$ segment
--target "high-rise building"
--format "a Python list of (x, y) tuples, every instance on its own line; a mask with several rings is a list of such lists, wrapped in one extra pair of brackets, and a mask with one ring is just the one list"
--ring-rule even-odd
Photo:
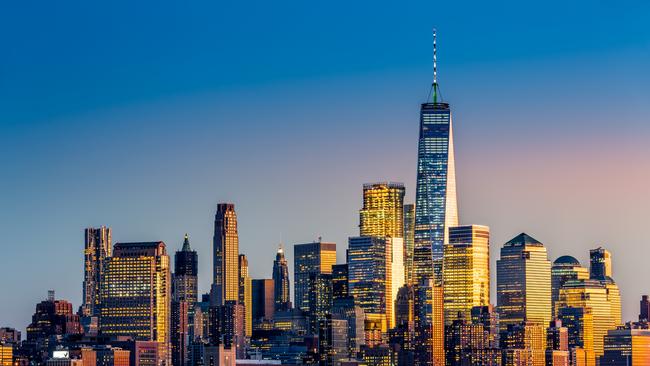
[(500, 340), (500, 344), (503, 351), (503, 365), (508, 366), (517, 366), (521, 365), (532, 366), (545, 366), (546, 336), (545, 326), (536, 322), (529, 322), (525, 321), (519, 324), (509, 324), (501, 330)]
[(198, 256), (196, 251), (191, 250), (190, 246), (189, 237), (185, 234), (182, 249), (176, 252), (174, 258), (174, 271), (172, 283), (172, 288), (170, 336), (172, 356), (172, 361), (174, 365), (185, 365), (188, 360), (188, 349), (190, 341), (193, 339), (193, 325), (194, 305), (197, 301), (198, 285)]
[[(568, 345), (570, 352), (573, 365), (595, 366), (593, 319), (592, 309), (589, 307), (561, 307), (557, 312), (558, 319), (562, 321), (562, 325), (567, 328), (568, 341)], [(579, 359), (582, 363), (577, 362)]]
[(414, 285), (413, 274), (413, 266), (414, 244), (415, 213), (415, 204), (405, 204), (403, 217), (404, 221), (404, 231), (403, 235), (404, 243), (404, 257), (405, 279), (405, 284)]
[(333, 300), (345, 298), (349, 296), (348, 279), (348, 264), (346, 263), (344, 264), (337, 264), (332, 266), (332, 294)]
[(500, 258), (497, 262), (497, 303), (501, 327), (505, 328), (509, 324), (520, 324), (525, 321), (534, 322), (544, 327), (551, 322), (551, 264), (548, 258), (546, 249), (542, 243), (524, 233), (522, 233), (506, 243), (501, 250)]
[(100, 294), (101, 285), (103, 278), (106, 261), (112, 254), (112, 244), (111, 229), (104, 226), (97, 228), (85, 228), (84, 266), (83, 297), (81, 308), (81, 316), (98, 316), (98, 306), (101, 301)]
[[(445, 326), (445, 352), (446, 366), (480, 365), (485, 366), (501, 366), (501, 351), (495, 341), (498, 337), (496, 333), (496, 325), (489, 324), (487, 327), (481, 320), (481, 316), (474, 320), (470, 321), (464, 318), (464, 314), (462, 312), (461, 315)], [(489, 307), (476, 307), (480, 311)]]
[(304, 311), (309, 311), (309, 298), (308, 294), (309, 288), (309, 276), (312, 274), (332, 274), (332, 267), (336, 262), (336, 244), (324, 242), (320, 241), (310, 243), (294, 245), (294, 306)]
[(56, 300), (52, 292), (51, 295), (45, 300), (37, 304), (35, 312), (32, 316), (32, 321), (27, 328), (27, 341), (44, 340), (52, 336), (61, 335), (70, 335), (83, 333), (79, 320), (79, 316), (73, 312), (72, 304), (65, 300)]
[(560, 291), (559, 299), (556, 305), (559, 313), (564, 307), (581, 308), (590, 308), (593, 318), (593, 346), (594, 353), (597, 358), (603, 355), (604, 347), (604, 338), (608, 330), (615, 329), (617, 325), (615, 317), (612, 314), (612, 307), (608, 297), (608, 292), (606, 287), (598, 280), (575, 280), (567, 281)]
[[(433, 99), (421, 105), (420, 117), (415, 214), (414, 245), (414, 270), (415, 284), (419, 283), (422, 279), (434, 278), (441, 283), (442, 277), (443, 244), (448, 242), (448, 227), (458, 226), (458, 218), (452, 120), (449, 104), (438, 100), (439, 90), (436, 71), (434, 71), (432, 89)], [(435, 55), (436, 49), (434, 32), (434, 70), (436, 70)]]
[(170, 344), (170, 304), (171, 296), (170, 261), (164, 242), (151, 242), (119, 243), (115, 244), (113, 255), (108, 261), (101, 292), (102, 298), (100, 317), (100, 327), (102, 335), (113, 336), (133, 336), (136, 340), (149, 341), (157, 341), (159, 349), (159, 357), (168, 364), (170, 356), (169, 348)]
[(251, 312), (253, 327), (266, 321), (270, 321), (273, 319), (274, 309), (274, 283), (273, 279), (253, 279), (252, 281)]
[(6, 346), (4, 343), (0, 343), (0, 366), (13, 366), (13, 346), (8, 344)]
[(403, 285), (403, 242), (401, 238), (380, 237), (372, 236), (350, 237), (347, 254), (349, 292), (364, 310), (368, 318), (377, 320), (383, 332), (393, 327), (395, 322), (394, 303), (399, 290)]
[(650, 302), (648, 296), (649, 295), (642, 295), (642, 298), (640, 302), (640, 306), (639, 321), (650, 321)]
[(609, 330), (604, 340), (604, 354), (600, 359), (600, 365), (645, 366), (650, 364), (650, 330), (644, 329), (634, 329), (626, 328), (622, 329)]
[(290, 285), (288, 267), (287, 262), (284, 255), (284, 251), (282, 247), (280, 247), (277, 252), (273, 265), (272, 279), (274, 280), (274, 295), (275, 311), (285, 311), (289, 310), (291, 306), (290, 301)]
[(191, 249), (188, 235), (185, 234), (183, 245), (181, 250), (176, 252), (174, 258), (174, 272), (172, 288), (172, 299), (175, 301), (186, 301), (192, 304), (197, 302), (198, 284), (198, 257), (197, 252)]
[(556, 319), (552, 321), (547, 329), (546, 356), (546, 366), (569, 366), (568, 329), (562, 325), (561, 320)]
[(431, 366), (444, 365), (445, 360), (444, 341), (444, 321), (443, 298), (443, 288), (433, 279), (423, 280), (416, 288), (415, 303), (415, 360), (414, 364), (417, 366)]
[(449, 324), (458, 318), (460, 312), (466, 320), (470, 318), (471, 309), (476, 306), (485, 306), (490, 304), (489, 238), (490, 234), (488, 226), (472, 225), (449, 228), (449, 243), (444, 245), (443, 279), (445, 323)]
[(309, 282), (309, 306), (308, 317), (310, 334), (315, 335), (319, 335), (319, 324), (327, 319), (331, 314), (333, 302), (332, 297), (332, 275), (330, 274), (314, 273), (310, 275)]
[(249, 274), (248, 261), (246, 255), (240, 253), (239, 258), (239, 303), (244, 306), (244, 323), (245, 335), (249, 338), (252, 334), (252, 282)]
[(607, 250), (601, 247), (594, 249), (590, 250), (590, 278), (597, 280), (604, 280), (608, 277), (612, 277), (612, 268), (611, 253)]
[(369, 236), (402, 237), (404, 230), (404, 222), (403, 218), (404, 210), (404, 201), (405, 189), (403, 183), (392, 183), (383, 182), (379, 183), (371, 183), (363, 185), (363, 207), (360, 211), (360, 236)]
[(582, 266), (576, 258), (566, 255), (568, 256), (562, 256), (556, 259), (553, 263), (551, 270), (552, 303), (553, 315), (555, 315), (555, 305), (559, 298), (559, 294), (560, 290), (565, 283), (570, 280), (580, 280), (589, 278), (589, 273), (588, 269)]
[(214, 300), (216, 304), (221, 305), (230, 300), (237, 301), (239, 296), (239, 250), (237, 220), (237, 216), (235, 210), (235, 205), (231, 203), (219, 203), (215, 217), (213, 244), (213, 278)]

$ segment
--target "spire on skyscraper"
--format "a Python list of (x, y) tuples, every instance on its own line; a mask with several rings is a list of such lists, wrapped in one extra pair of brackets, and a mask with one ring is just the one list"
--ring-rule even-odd
[(433, 80), (432, 85), (433, 101), (434, 105), (438, 100), (438, 94), (440, 94), (440, 98), (442, 101), (442, 96), (440, 92), (438, 83), (437, 78), (437, 55), (436, 34), (436, 30), (437, 29), (433, 28)]
[(184, 243), (183, 241), (182, 251), (188, 252), (186, 251), (191, 251), (188, 234), (186, 233), (184, 237)]

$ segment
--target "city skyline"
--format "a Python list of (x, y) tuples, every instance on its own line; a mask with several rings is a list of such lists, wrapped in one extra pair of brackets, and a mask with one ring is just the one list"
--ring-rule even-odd
[[(324, 157), (310, 152), (306, 156), (315, 158), (315, 164), (304, 178), (295, 173), (311, 166), (302, 160), (291, 157), (310, 145), (299, 141), (289, 149), (281, 148), (267, 157), (276, 163), (261, 171), (260, 175), (237, 172), (231, 182), (225, 182), (222, 175), (207, 172), (209, 163), (214, 163), (218, 157), (205, 160), (201, 158), (184, 169), (170, 169), (170, 175), (177, 175), (184, 179), (189, 178), (187, 183), (180, 183), (178, 178), (163, 182), (169, 175), (162, 173), (156, 153), (149, 155), (138, 149), (120, 152), (120, 148), (147, 136), (145, 125), (137, 124), (133, 126), (136, 140), (127, 139), (120, 135), (131, 128), (118, 122), (121, 115), (126, 114), (129, 121), (140, 116), (147, 120), (155, 120), (151, 110), (159, 108), (163, 111), (170, 111), (169, 107), (163, 106), (166, 96), (161, 99), (149, 99), (131, 106), (119, 103), (115, 110), (91, 111), (87, 109), (67, 115), (59, 115), (53, 120), (68, 128), (78, 127), (84, 120), (84, 113), (101, 117), (101, 121), (88, 127), (115, 125), (116, 130), (108, 133), (113, 141), (105, 151), (98, 148), (91, 149), (87, 158), (78, 156), (79, 147), (72, 145), (52, 155), (52, 164), (43, 167), (43, 183), (30, 183), (21, 188), (11, 185), (5, 190), (7, 207), (17, 207), (16, 214), (8, 209), (2, 211), (8, 218), (3, 224), (2, 232), (7, 233), (7, 243), (16, 244), (15, 254), (3, 255), (2, 265), (12, 271), (29, 272), (24, 264), (28, 258), (28, 253), (38, 249), (43, 258), (36, 258), (34, 266), (25, 277), (25, 282), (30, 285), (27, 290), (21, 289), (15, 284), (7, 284), (5, 289), (17, 295), (17, 304), (0, 304), (0, 323), (23, 329), (32, 310), (32, 305), (42, 298), (48, 288), (55, 289), (60, 296), (78, 306), (81, 299), (80, 279), (82, 274), (80, 250), (83, 246), (82, 228), (106, 225), (113, 230), (113, 242), (125, 242), (158, 240), (166, 242), (168, 253), (173, 253), (181, 248), (184, 233), (188, 232), (192, 240), (192, 246), (199, 254), (199, 284), (201, 293), (206, 292), (210, 282), (211, 240), (213, 209), (217, 202), (226, 201), (235, 203), (237, 207), (241, 245), (239, 251), (249, 257), (252, 278), (270, 278), (273, 257), (279, 241), (288, 246), (298, 243), (307, 243), (322, 235), (324, 241), (336, 242), (338, 249), (338, 263), (344, 263), (342, 252), (347, 243), (347, 237), (356, 236), (357, 210), (361, 206), (360, 195), (362, 184), (375, 181), (404, 181), (406, 186), (407, 203), (414, 203), (415, 183), (415, 150), (413, 143), (417, 130), (417, 101), (424, 101), (426, 94), (422, 87), (426, 83), (428, 70), (423, 66), (388, 71), (387, 86), (394, 82), (400, 91), (410, 89), (410, 81), (398, 82), (400, 75), (406, 75), (409, 81), (417, 73), (417, 86), (410, 91), (410, 104), (397, 103), (389, 106), (399, 112), (389, 115), (405, 122), (399, 124), (398, 142), (403, 141), (409, 145), (395, 144), (402, 150), (395, 156), (380, 154), (376, 158), (372, 157), (376, 150), (366, 153), (352, 147), (355, 141), (346, 138), (342, 139), (343, 146), (342, 153)], [(490, 266), (495, 269), (496, 253), (507, 240), (521, 232), (526, 232), (548, 245), (550, 262), (562, 255), (573, 255), (584, 265), (589, 263), (587, 250), (602, 246), (612, 252), (617, 282), (621, 289), (624, 307), (624, 320), (634, 319), (636, 314), (636, 304), (640, 295), (649, 291), (633, 279), (640, 274), (627, 272), (624, 263), (640, 264), (635, 257), (642, 257), (646, 250), (639, 246), (632, 246), (636, 251), (628, 250), (637, 236), (625, 233), (629, 228), (637, 227), (647, 220), (644, 208), (648, 198), (646, 182), (650, 181), (641, 168), (648, 166), (648, 161), (643, 157), (648, 148), (639, 141), (648, 136), (646, 128), (635, 124), (642, 122), (646, 114), (640, 103), (634, 104), (639, 95), (630, 98), (623, 94), (635, 89), (614, 83), (610, 84), (615, 91), (620, 91), (619, 96), (606, 94), (607, 100), (631, 103), (632, 109), (623, 118), (623, 129), (613, 134), (614, 145), (621, 144), (624, 152), (603, 157), (603, 153), (583, 145), (575, 147), (569, 140), (585, 123), (570, 120), (584, 115), (583, 119), (591, 119), (596, 115), (584, 107), (593, 105), (579, 100), (574, 108), (566, 105), (561, 107), (571, 112), (561, 121), (570, 122), (564, 136), (560, 136), (551, 146), (560, 146), (559, 152), (545, 150), (544, 145), (539, 145), (539, 137), (532, 139), (532, 145), (537, 145), (538, 151), (522, 142), (530, 137), (530, 133), (522, 127), (513, 127), (519, 138), (509, 145), (503, 143), (507, 140), (497, 138), (488, 144), (483, 142), (472, 148), (482, 134), (497, 135), (505, 128), (499, 124), (493, 132), (484, 127), (495, 117), (485, 119), (480, 113), (491, 109), (487, 105), (490, 100), (477, 104), (476, 111), (469, 111), (473, 101), (482, 99), (476, 96), (481, 89), (470, 89), (469, 96), (463, 96), (463, 87), (470, 87), (479, 81), (471, 81), (466, 77), (457, 77), (469, 68), (470, 75), (477, 75), (486, 68), (458, 63), (460, 56), (456, 53), (456, 58), (443, 56), (440, 62), (444, 81), (443, 88), (445, 99), (453, 103), (457, 153), (456, 162), (461, 219), (460, 224), (480, 223), (490, 226), (493, 235)], [(125, 162), (125, 168), (115, 169), (114, 162), (109, 173), (112, 181), (116, 181), (114, 188), (110, 188), (108, 198), (99, 197), (108, 183), (95, 184), (94, 178), (83, 178), (79, 184), (84, 185), (77, 193), (90, 202), (93, 196), (96, 205), (105, 207), (105, 211), (83, 206), (74, 199), (68, 204), (68, 200), (77, 194), (62, 187), (74, 179), (76, 170), (80, 170), (94, 159), (120, 160), (121, 155), (135, 153), (135, 162)], [(258, 191), (249, 199), (245, 195), (255, 191), (253, 187), (262, 183), (260, 179), (269, 178), (271, 191), (284, 183), (294, 188), (315, 180), (324, 179), (338, 168), (344, 154), (355, 157), (352, 162), (343, 162), (343, 171), (345, 175), (335, 188), (322, 184), (321, 196), (336, 197), (335, 202), (326, 203), (320, 202), (318, 212), (309, 211), (309, 215), (304, 214), (313, 205), (302, 203), (313, 197), (313, 192), (303, 191), (280, 190), (276, 198), (267, 198), (264, 192)], [(616, 181), (612, 178), (595, 175), (600, 170), (590, 165), (603, 164), (612, 175), (621, 175), (625, 183), (614, 184), (614, 189), (632, 193), (636, 200), (624, 196), (622, 202), (614, 202), (605, 195), (603, 199), (612, 215), (626, 218), (622, 224), (602, 225), (612, 219), (599, 219), (595, 216), (604, 209), (592, 214), (593, 206), (588, 204), (593, 197), (603, 196), (609, 189), (607, 185)], [(3, 172), (17, 181), (29, 181), (31, 175), (17, 165), (45, 164), (44, 152), (49, 150), (38, 146), (36, 155), (20, 156), (17, 162), (11, 162)], [(203, 140), (197, 147), (191, 148), (187, 156), (173, 147), (168, 153), (162, 152), (161, 159), (177, 160), (178, 165), (162, 165), (167, 168), (178, 167), (191, 160), (189, 156), (199, 156), (207, 153), (218, 155), (217, 145)], [(183, 132), (176, 138), (162, 137), (165, 146), (183, 145), (184, 138), (190, 140), (206, 131), (211, 131), (210, 136), (221, 136), (203, 125), (190, 124), (189, 130)], [(35, 220), (47, 218), (49, 230), (44, 234), (26, 230), (24, 226), (14, 224), (19, 220), (24, 220), (33, 214)], [(53, 133), (52, 137), (56, 147), (65, 146), (62, 132), (51, 131), (53, 127), (41, 124), (48, 118), (42, 117), (32, 119), (39, 135)], [(551, 66), (558, 68), (576, 68), (575, 63), (598, 49), (584, 51), (575, 58), (551, 57)], [(297, 97), (300, 88), (295, 88), (296, 83), (316, 88), (317, 81), (309, 77), (284, 83), (283, 95)], [(250, 91), (242, 91), (241, 87), (233, 87), (233, 97), (227, 97), (220, 91), (215, 95), (204, 95), (208, 103), (236, 97), (244, 100)], [(536, 183), (533, 176), (538, 170), (544, 173), (552, 172), (567, 174), (567, 181), (549, 182), (544, 178), (541, 183)], [(16, 142), (9, 142), (6, 148), (11, 149), (19, 142), (27, 142), (25, 127), (7, 126), (8, 137), (17, 137)], [(507, 114), (508, 124), (528, 114), (520, 110), (534, 104), (525, 101), (520, 105), (514, 105), (512, 110), (504, 109), (502, 115)], [(440, 42), (449, 47), (448, 54), (455, 55), (452, 40), (454, 30), (438, 25), (439, 30), (443, 29)], [(145, 168), (145, 174), (152, 174), (147, 180), (134, 176), (133, 185), (120, 177), (128, 178), (138, 167), (151, 163), (159, 169)], [(596, 79), (612, 77), (595, 72), (603, 60), (594, 60), (582, 76)], [(197, 101), (174, 99), (182, 117), (187, 115)], [(501, 208), (491, 204), (498, 199), (477, 199), (478, 195), (497, 196), (510, 191), (511, 195)], [(325, 80), (322, 90), (332, 98), (332, 89), (336, 89), (341, 74)], [(243, 134), (236, 125), (224, 128), (224, 136), (243, 141)], [(158, 128), (167, 133), (178, 131), (180, 127), (174, 127), (174, 119), (165, 119)], [(335, 123), (333, 127), (337, 132), (351, 131), (356, 138), (364, 135), (354, 125), (346, 128)], [(419, 48), (427, 51), (429, 30), (425, 26), (418, 40)], [(277, 205), (277, 199), (290, 201), (283, 215), (272, 215)], [(335, 135), (326, 134), (323, 139), (316, 141), (316, 149), (324, 149)], [(587, 134), (586, 141), (591, 142), (608, 142), (610, 136), (593, 135)], [(531, 201), (541, 205), (542, 213), (521, 210)], [(483, 185), (472, 185), (468, 183), (487, 174), (495, 175)], [(519, 166), (520, 161), (507, 156), (522, 153), (530, 162), (526, 167)], [(273, 93), (269, 85), (255, 85), (255, 90), (266, 96)], [(261, 146), (270, 149), (275, 148), (275, 142), (288, 141), (272, 133), (273, 140)], [(243, 154), (242, 164), (254, 167), (259, 167), (251, 155)], [(359, 95), (359, 109), (369, 104), (366, 98), (380, 96), (380, 94)], [(584, 171), (571, 169), (571, 164), (552, 166), (566, 158), (571, 163), (585, 167)], [(520, 84), (508, 79), (510, 83), (503, 92), (507, 96), (513, 96), (513, 89)], [(61, 261), (61, 268), (47, 267), (45, 260), (54, 258)], [(535, 130), (533, 122), (524, 125), (549, 138), (556, 136), (544, 130)], [(374, 84), (363, 75), (358, 77), (363, 83), (358, 92)], [(293, 282), (292, 251), (288, 249), (287, 260)], [(200, 104), (197, 114), (208, 114), (212, 109)], [(580, 186), (591, 182), (595, 182), (587, 192), (580, 190)], [(511, 180), (519, 175), (509, 172), (524, 170), (520, 181)], [(534, 99), (543, 93), (531, 90), (528, 97)], [(561, 223), (565, 221), (575, 223), (574, 217), (581, 217), (574, 227)], [(536, 64), (529, 60), (522, 60), (523, 67), (530, 67)], [(61, 161), (68, 159), (80, 165), (62, 165)], [(539, 194), (544, 198), (554, 198), (546, 204), (540, 203)], [(497, 168), (489, 164), (492, 158), (501, 162)], [(379, 120), (382, 126), (388, 126), (390, 121), (386, 118)], [(619, 113), (604, 111), (605, 116), (616, 117)], [(375, 138), (387, 139), (389, 134), (375, 134)], [(533, 84), (548, 85), (543, 81), (533, 78)], [(83, 137), (87, 132), (74, 132), (72, 136)], [(364, 164), (369, 165), (354, 173), (349, 172)], [(428, 59), (425, 52), (421, 51), (423, 65)], [(301, 131), (307, 139), (315, 132)], [(327, 223), (335, 215), (341, 215), (341, 219), (335, 218), (333, 224)], [(232, 114), (220, 114), (220, 119), (228, 119)], [(336, 115), (328, 115), (321, 120), (336, 119)], [(197, 195), (187, 194), (197, 185)], [(270, 216), (278, 216), (269, 223), (263, 221)], [(551, 214), (555, 210), (562, 212), (555, 219)], [(279, 100), (271, 98), (265, 105), (273, 104)], [(298, 115), (308, 115), (308, 111), (297, 110)], [(254, 141), (261, 142), (261, 135), (254, 135)], [(610, 142), (605, 146), (605, 152), (611, 151)], [(382, 74), (382, 71), (373, 70), (370, 75)], [(486, 156), (480, 156), (481, 148), (486, 149)], [(608, 62), (617, 62), (612, 53)], [(54, 275), (50, 277), (45, 268), (50, 268)], [(352, 110), (352, 116), (359, 116), (356, 108)], [(397, 127), (390, 126), (389, 132), (398, 131)], [(32, 144), (16, 149), (19, 153)], [(344, 103), (345, 111), (354, 107)], [(349, 201), (350, 205), (339, 206), (343, 201)], [(516, 62), (511, 59), (504, 64), (511, 65)], [(154, 137), (161, 138), (160, 132), (154, 132)], [(238, 184), (244, 185), (242, 190), (235, 189)], [(294, 230), (295, 222), (300, 222), (300, 226)], [(181, 196), (176, 199), (166, 198), (175, 195)], [(579, 75), (570, 80), (582, 80)], [(536, 113), (540, 110), (532, 108), (531, 113)], [(164, 202), (150, 205), (160, 199)], [(503, 75), (502, 71), (496, 70), (497, 75)], [(622, 156), (627, 156), (629, 160), (621, 160)], [(57, 175), (51, 171), (61, 169)], [(18, 203), (21, 197), (28, 200)], [(548, 68), (541, 73), (546, 76)], [(254, 206), (261, 201), (259, 209)], [(56, 197), (45, 197), (48, 193)], [(647, 74), (639, 75), (642, 80)], [(245, 118), (235, 120), (241, 123)], [(341, 104), (343, 99), (335, 99)], [(558, 90), (560, 97), (564, 93)], [(272, 120), (278, 123), (276, 116)], [(286, 159), (287, 163), (278, 163)], [(144, 146), (151, 146), (147, 141)], [(17, 191), (17, 198), (12, 196)], [(248, 117), (253, 114), (244, 113)], [(515, 74), (522, 71), (514, 70)], [(11, 114), (8, 118), (12, 122)]]

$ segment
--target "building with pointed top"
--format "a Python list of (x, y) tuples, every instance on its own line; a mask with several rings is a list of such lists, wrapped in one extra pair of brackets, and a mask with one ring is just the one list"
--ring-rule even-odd
[(239, 295), (239, 250), (237, 216), (235, 210), (235, 205), (231, 203), (219, 203), (215, 217), (213, 244), (213, 275), (212, 298), (217, 306), (224, 305), (226, 301), (238, 301)]
[(501, 328), (505, 329), (508, 325), (520, 324), (525, 321), (537, 323), (544, 327), (551, 322), (551, 264), (548, 258), (547, 251), (543, 244), (525, 233), (521, 233), (506, 243), (501, 249), (500, 258), (497, 262), (497, 303)]
[(181, 250), (176, 252), (174, 258), (174, 272), (172, 278), (171, 320), (170, 331), (170, 336), (172, 356), (172, 361), (174, 365), (184, 365), (189, 361), (188, 348), (190, 343), (194, 337), (194, 305), (197, 301), (198, 285), (198, 257), (197, 252), (191, 249), (188, 234), (185, 234)]
[(443, 245), (448, 242), (448, 228), (458, 226), (458, 214), (456, 192), (455, 166), (451, 110), (449, 104), (438, 100), (440, 93), (437, 78), (436, 51), (436, 36), (434, 31), (434, 78), (432, 86), (433, 99), (421, 105), (418, 150), (417, 176), (415, 210), (414, 245), (413, 263), (414, 283), (420, 283), (423, 279), (432, 278), (441, 284), (442, 278)]
[(288, 265), (284, 255), (284, 250), (281, 245), (277, 252), (273, 265), (272, 279), (274, 280), (274, 307), (275, 311), (286, 311), (291, 308), (290, 297), (290, 282), (289, 278)]

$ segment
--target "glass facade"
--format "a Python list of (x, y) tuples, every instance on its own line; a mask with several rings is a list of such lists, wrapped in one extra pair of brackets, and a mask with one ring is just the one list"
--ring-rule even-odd
[(336, 262), (336, 243), (319, 242), (294, 245), (294, 307), (305, 311), (309, 311), (309, 278), (310, 274), (332, 274), (332, 267)]
[(490, 234), (488, 226), (472, 225), (467, 226), (451, 227), (449, 231), (449, 243), (444, 246), (443, 277), (445, 323), (449, 324), (458, 318), (460, 312), (465, 319), (470, 319), (472, 306), (485, 306), (490, 304), (489, 238)]
[(417, 180), (415, 210), (414, 249), (414, 272), (415, 282), (419, 283), (422, 279), (432, 278), (440, 282), (442, 278), (441, 274), (443, 254), (443, 246), (447, 241), (449, 227), (458, 226), (453, 139), (451, 112), (447, 103), (425, 103), (421, 105), (418, 152)]
[(285, 311), (290, 309), (290, 285), (287, 262), (285, 258), (283, 248), (279, 248), (273, 266), (273, 272), (272, 277), (274, 281), (274, 293), (275, 311)]
[(360, 236), (381, 236), (399, 238), (403, 237), (404, 227), (404, 221), (403, 217), (404, 211), (404, 202), (405, 189), (403, 183), (372, 183), (363, 185), (363, 207), (360, 211)]
[(415, 214), (415, 204), (406, 204), (404, 207), (404, 231), (403, 235), (404, 243), (404, 256), (405, 278), (405, 284), (414, 285), (413, 272), (413, 262), (414, 240)]
[(500, 319), (500, 324), (503, 330), (510, 324), (519, 324), (526, 320), (546, 326), (551, 320), (551, 264), (548, 258), (546, 249), (543, 244), (526, 234), (522, 233), (505, 244), (501, 250), (500, 258), (497, 262), (497, 303)]
[(216, 303), (222, 305), (227, 301), (237, 301), (239, 296), (239, 256), (238, 237), (237, 218), (234, 204), (228, 203), (219, 203), (215, 217), (213, 244), (213, 277)]
[(559, 298), (559, 291), (566, 282), (570, 280), (580, 280), (589, 278), (589, 271), (580, 264), (578, 260), (570, 256), (563, 256), (555, 260), (551, 269), (552, 293), (552, 298), (553, 314), (556, 315), (556, 304)]
[(83, 295), (83, 300), (81, 308), (82, 316), (94, 316), (98, 315), (98, 306), (101, 301), (100, 297), (101, 283), (103, 277), (106, 260), (112, 255), (112, 240), (111, 229), (104, 226), (97, 228), (89, 228), (85, 229), (84, 268)]
[(642, 329), (618, 329), (608, 331), (604, 341), (604, 355), (600, 360), (600, 365), (614, 365), (637, 366), (643, 366), (650, 365), (650, 330)]

